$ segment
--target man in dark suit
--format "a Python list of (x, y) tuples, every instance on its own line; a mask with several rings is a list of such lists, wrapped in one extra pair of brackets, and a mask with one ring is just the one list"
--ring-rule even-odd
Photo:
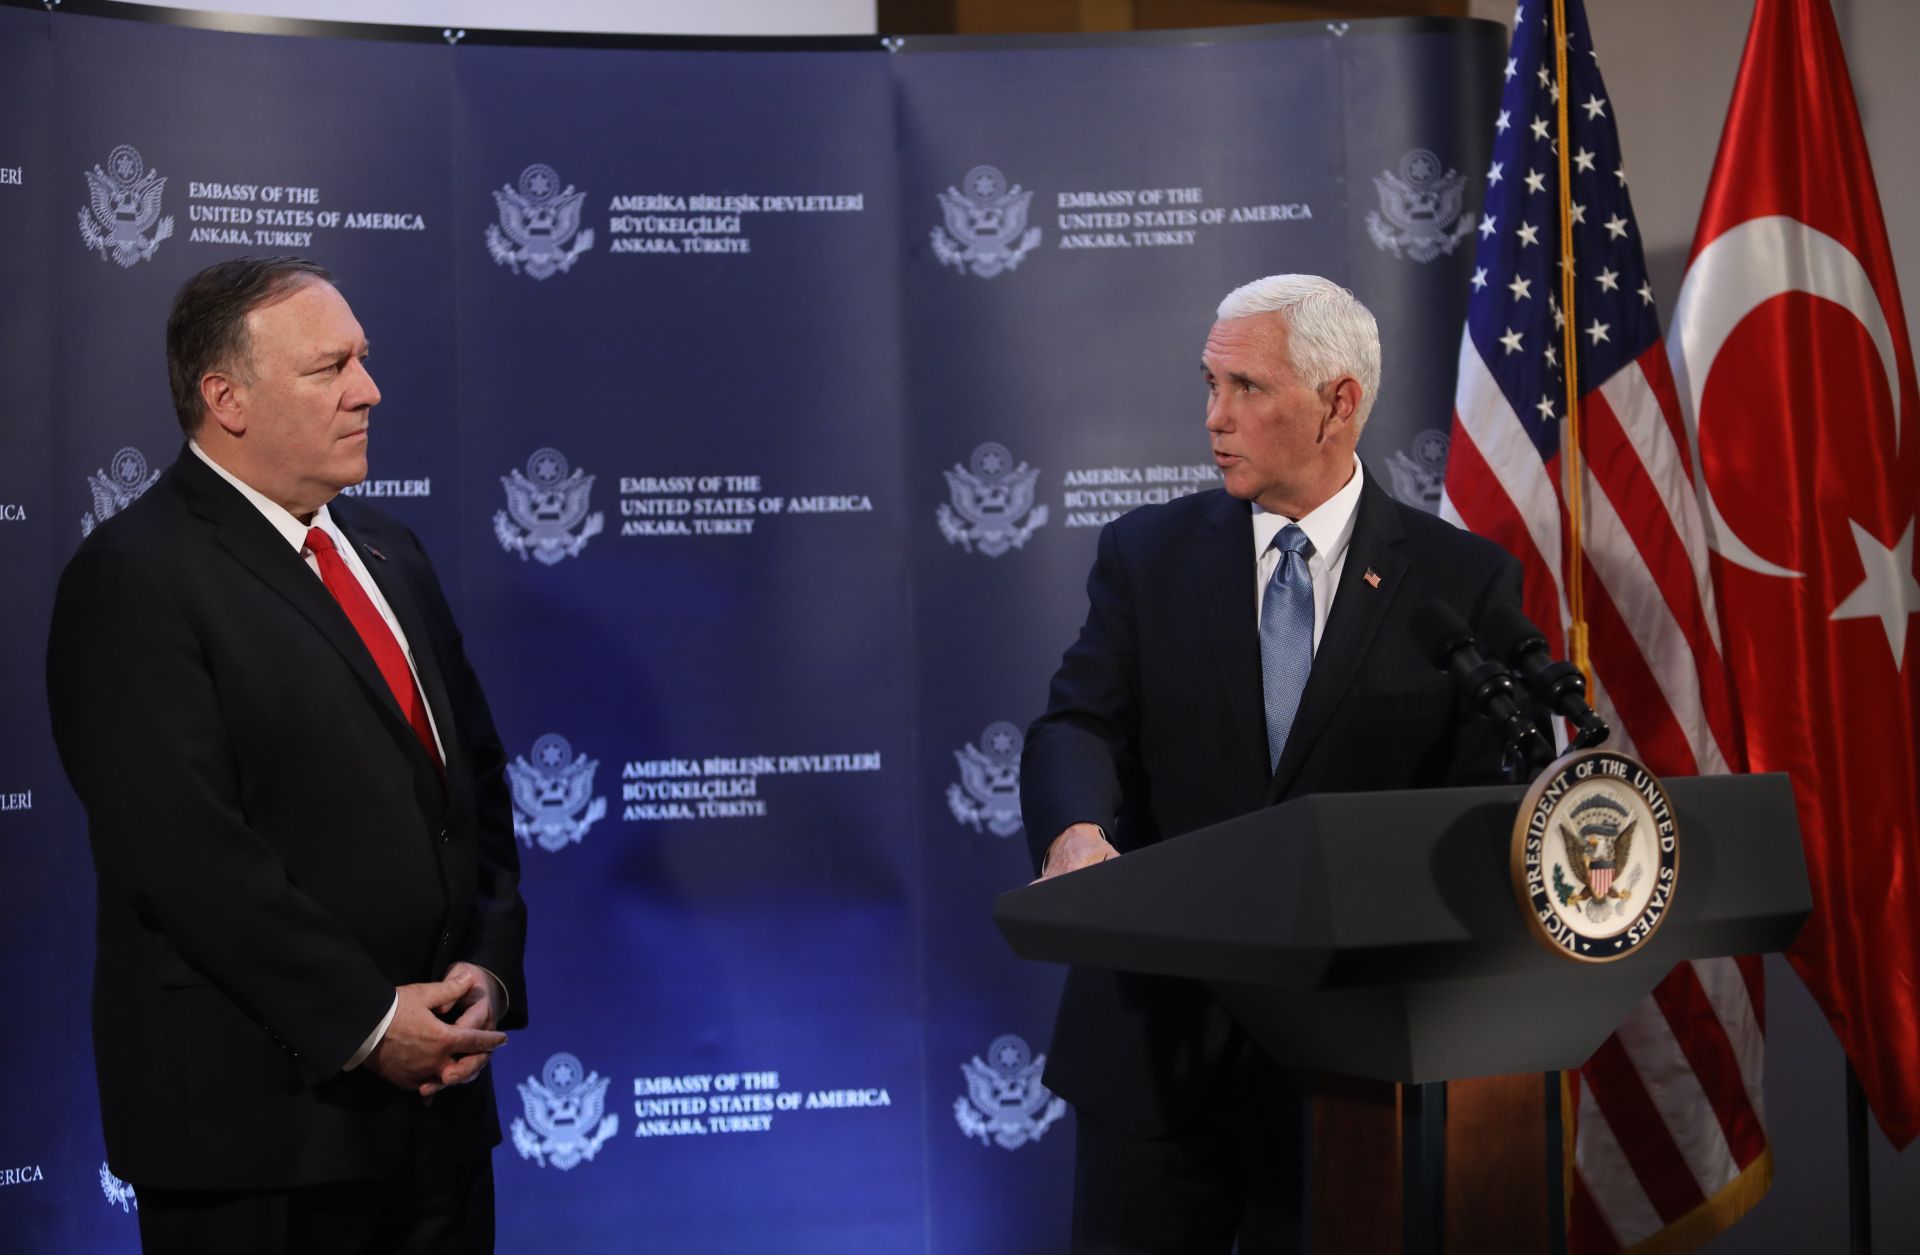
[[(1466, 715), (1451, 679), (1431, 664), (1408, 626), (1417, 607), (1438, 598), (1473, 623), (1495, 602), (1520, 603), (1519, 564), (1494, 545), (1392, 499), (1362, 468), (1354, 449), (1379, 386), (1380, 350), (1374, 317), (1346, 290), (1314, 276), (1281, 275), (1250, 283), (1224, 299), (1202, 356), (1207, 428), (1225, 488), (1135, 510), (1105, 528), (1088, 584), (1089, 616), (1052, 682), (1047, 712), (1030, 726), (1022, 766), (1022, 808), (1036, 866), (1046, 879), (1306, 793), (1485, 783), (1500, 778), (1497, 738)], [(1076, 1107), (1075, 1250), (1106, 1252), (1259, 1252), (1293, 1249), (1300, 1216), (1302, 1101), (1297, 1080), (1271, 1064), (1198, 982), (1076, 967), (1068, 975), (1044, 1080)]]
[(380, 395), (366, 367), (367, 338), (325, 270), (299, 258), (242, 258), (209, 267), (181, 287), (169, 319), (166, 348), (175, 407), (190, 443), (154, 488), (87, 538), (62, 575), (51, 629), (47, 683), (60, 758), (87, 812), (98, 884), (93, 1040), (110, 1167), (137, 1188), (143, 1242), (148, 1252), (472, 1252), (492, 1249), (491, 1147), (500, 1139), (486, 1061), (527, 1018), (522, 969), (525, 924), (501, 744), (430, 563), (406, 527), (335, 494), (366, 477), (369, 416)]

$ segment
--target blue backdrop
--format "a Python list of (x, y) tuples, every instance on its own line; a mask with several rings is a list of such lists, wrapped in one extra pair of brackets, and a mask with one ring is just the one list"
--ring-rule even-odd
[(290, 250), (327, 263), (369, 331), (381, 391), (367, 494), (415, 528), (435, 554), (511, 754), (531, 928), (532, 1025), (494, 1059), (509, 1138), (497, 1155), (501, 1249), (998, 1253), (1058, 1250), (1064, 1241), (1072, 1122), (1038, 1083), (1058, 974), (1014, 962), (990, 926), (991, 897), (1030, 875), (1018, 815), (1018, 740), (1085, 608), (1081, 587), (1099, 525), (1132, 506), (1212, 487), (1196, 359), (1219, 296), (1246, 279), (1287, 269), (1326, 273), (1354, 287), (1382, 320), (1387, 380), (1361, 452), (1404, 499), (1435, 504), (1502, 33), (1492, 23), (1398, 22), (1265, 28), (1224, 37), (794, 46), (448, 46), (423, 37), (265, 36), (0, 7), (0, 692), (0, 941), (14, 1021), (0, 1069), (0, 1250), (132, 1251), (138, 1195), (104, 1163), (86, 1038), (92, 887), (82, 818), (51, 755), (40, 673), (53, 577), (85, 530), (126, 506), (179, 450), (160, 350), (166, 304), (183, 277), (224, 255)]

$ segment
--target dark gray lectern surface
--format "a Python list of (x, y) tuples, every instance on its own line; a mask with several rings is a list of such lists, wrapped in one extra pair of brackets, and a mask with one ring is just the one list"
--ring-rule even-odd
[(1515, 786), (1307, 796), (1000, 896), (994, 919), (1022, 958), (1202, 979), (1275, 1060), (1290, 1067), (1410, 1083), (1578, 1067), (1674, 964), (1686, 959), (1777, 951), (1790, 945), (1811, 907), (1791, 786), (1784, 774), (1667, 779), (1681, 842), (1675, 900), (1658, 932), (1638, 953), (1610, 964), (1581, 963), (1551, 952), (1533, 936), (1511, 889), (1510, 834), (1525, 789)]

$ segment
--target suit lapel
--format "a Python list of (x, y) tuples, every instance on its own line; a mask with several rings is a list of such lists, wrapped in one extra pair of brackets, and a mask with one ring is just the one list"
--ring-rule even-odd
[(1233, 730), (1259, 775), (1265, 775), (1267, 749), (1258, 632), (1254, 596), (1253, 531), (1248, 505), (1223, 492), (1208, 513), (1198, 547), (1199, 600), (1203, 604), (1221, 682), (1229, 700)]
[(216, 543), (299, 612), (333, 646), (366, 689), (368, 697), (407, 733), (407, 741), (417, 743), (411, 728), (355, 628), (323, 582), (259, 511), (188, 449), (175, 462), (174, 470), (189, 508), (213, 527)]
[[(1407, 563), (1397, 546), (1405, 535), (1391, 500), (1369, 474), (1364, 477), (1353, 530), (1330, 615), (1284, 750), (1268, 790), (1268, 803), (1284, 797), (1326, 724), (1352, 686), (1352, 681), (1401, 585)], [(1378, 577), (1377, 583), (1366, 578), (1369, 571)]]

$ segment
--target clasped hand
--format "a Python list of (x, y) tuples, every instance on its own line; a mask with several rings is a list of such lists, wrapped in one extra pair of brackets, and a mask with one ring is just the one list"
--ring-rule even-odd
[(470, 963), (455, 963), (441, 981), (398, 986), (397, 1005), (387, 1031), (366, 1060), (375, 1073), (398, 1087), (414, 1089), (425, 1099), (447, 1086), (464, 1084), (475, 1079), (488, 1062), (491, 1052), (506, 1043), (506, 1035), (493, 1029), (498, 1014), (494, 981), (485, 971)]

